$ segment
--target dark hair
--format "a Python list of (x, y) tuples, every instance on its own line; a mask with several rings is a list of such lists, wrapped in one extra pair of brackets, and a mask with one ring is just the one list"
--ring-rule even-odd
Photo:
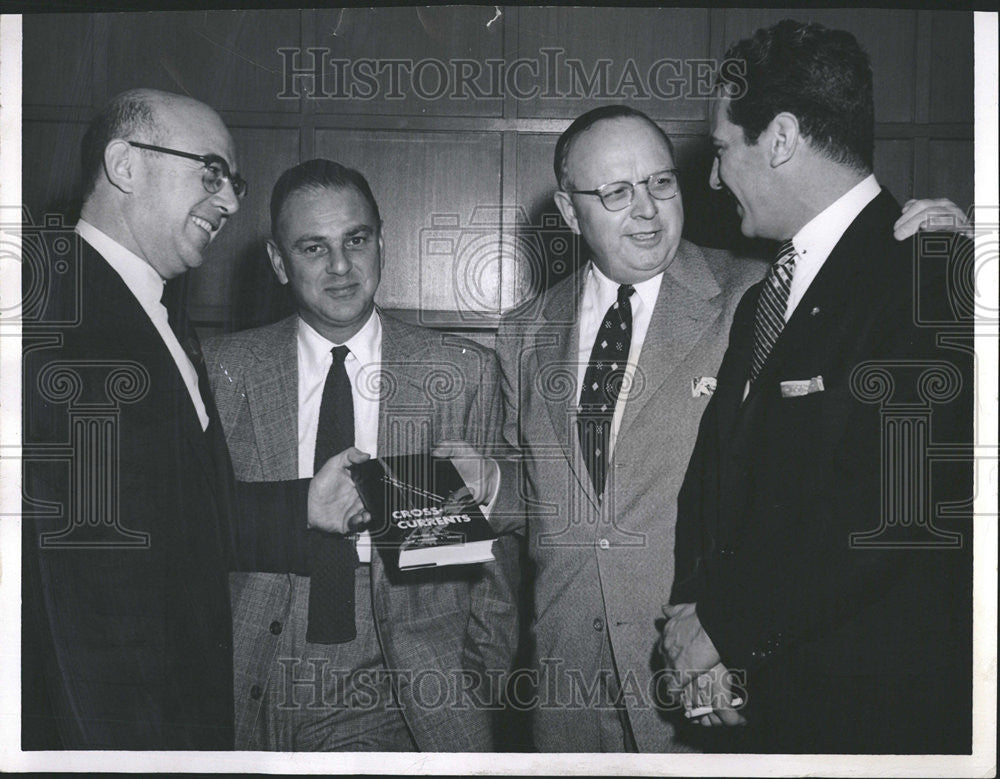
[(83, 193), (84, 200), (93, 192), (103, 171), (105, 149), (110, 141), (116, 138), (130, 139), (139, 134), (148, 142), (155, 143), (155, 120), (153, 107), (145, 90), (129, 90), (114, 97), (90, 123), (81, 143), (81, 154)]
[(796, 115), (801, 130), (812, 146), (834, 161), (868, 173), (873, 169), (874, 119), (872, 73), (868, 56), (852, 34), (813, 23), (804, 24), (791, 20), (784, 20), (730, 46), (724, 59), (745, 62), (745, 69), (722, 66), (715, 81), (724, 94), (731, 95), (728, 111), (729, 120), (742, 128), (747, 143), (754, 144), (773, 118), (782, 111)]
[(379, 209), (367, 180), (360, 172), (330, 160), (317, 158), (299, 164), (283, 172), (275, 184), (270, 198), (270, 208), (272, 236), (276, 238), (279, 217), (286, 201), (295, 192), (305, 189), (341, 189), (352, 186), (367, 200), (374, 214), (377, 228), (381, 229), (381, 219)]
[(671, 156), (676, 161), (673, 145), (668, 135), (645, 113), (625, 105), (610, 105), (593, 109), (577, 117), (557, 140), (553, 164), (555, 176), (559, 187), (565, 189), (568, 179), (567, 163), (572, 145), (576, 138), (599, 121), (623, 118), (636, 118), (646, 121), (659, 133), (666, 143)]

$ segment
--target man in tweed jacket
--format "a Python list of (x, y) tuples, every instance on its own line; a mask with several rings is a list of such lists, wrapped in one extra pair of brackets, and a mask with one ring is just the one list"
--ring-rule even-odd
[[(463, 440), (486, 448), (499, 436), (501, 406), (495, 354), (478, 344), (394, 320), (373, 307), (382, 262), (379, 214), (368, 184), (360, 174), (325, 160), (313, 160), (285, 172), (271, 195), (273, 241), (267, 246), (279, 281), (290, 284), (298, 314), (273, 325), (210, 340), (203, 345), (210, 377), (237, 476), (241, 480), (285, 480), (311, 469), (319, 406), (331, 343), (344, 343), (351, 351), (344, 365), (352, 381), (358, 447), (375, 456), (423, 452), (444, 440)], [(305, 641), (310, 578), (304, 575), (264, 573), (232, 575), (236, 749), (484, 751), (493, 749), (490, 708), (496, 708), (501, 677), (510, 663), (516, 638), (516, 540), (508, 536), (494, 543), (495, 562), (403, 573), (387, 568), (377, 550), (362, 551), (356, 586), (356, 639), (345, 644), (316, 644)]]

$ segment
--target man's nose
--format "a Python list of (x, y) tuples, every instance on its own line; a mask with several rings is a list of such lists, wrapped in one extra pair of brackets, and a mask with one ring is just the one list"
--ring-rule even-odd
[(648, 192), (648, 185), (644, 181), (633, 186), (633, 200), (631, 206), (631, 214), (633, 217), (646, 218), (648, 219), (654, 217), (656, 213), (656, 206), (653, 199)]
[(717, 157), (713, 161), (713, 165), (711, 170), (709, 183), (711, 188), (717, 190), (721, 190), (723, 187), (719, 174), (719, 161)]
[(235, 214), (239, 210), (240, 201), (230, 180), (225, 180), (221, 189), (213, 195), (212, 203), (218, 207), (227, 215)]
[(328, 274), (339, 276), (344, 275), (350, 272), (352, 265), (344, 252), (333, 248), (330, 253), (328, 258), (326, 270)]

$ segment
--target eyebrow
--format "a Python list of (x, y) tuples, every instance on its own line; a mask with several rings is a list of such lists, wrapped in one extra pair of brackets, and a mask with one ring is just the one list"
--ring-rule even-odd
[[(347, 237), (352, 237), (362, 233), (374, 233), (374, 228), (366, 224), (361, 224), (350, 228), (342, 234)], [(315, 242), (326, 242), (330, 238), (326, 235), (321, 234), (317, 235), (305, 235), (296, 240), (293, 245), (298, 246), (306, 243)]]

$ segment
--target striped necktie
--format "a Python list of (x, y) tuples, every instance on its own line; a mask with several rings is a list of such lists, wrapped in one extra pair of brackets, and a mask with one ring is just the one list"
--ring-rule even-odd
[(785, 315), (796, 258), (795, 250), (791, 240), (786, 240), (779, 248), (777, 259), (771, 266), (763, 284), (756, 311), (753, 352), (750, 379), (751, 385), (760, 373), (785, 324)]

